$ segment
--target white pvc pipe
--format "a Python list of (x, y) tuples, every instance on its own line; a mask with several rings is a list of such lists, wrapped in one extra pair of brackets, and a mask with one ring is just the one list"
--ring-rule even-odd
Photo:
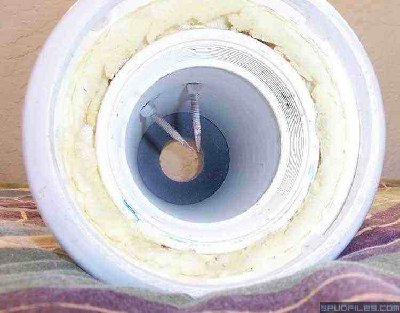
[[(75, 259), (78, 264), (95, 276), (112, 283), (145, 287), (166, 292), (182, 292), (197, 296), (214, 291), (246, 286), (291, 274), (321, 261), (335, 258), (345, 247), (356, 233), (371, 205), (379, 180), (382, 167), (385, 143), (384, 115), (380, 91), (372, 66), (362, 46), (348, 25), (326, 1), (314, 0), (258, 1), (259, 3), (274, 6), (276, 10), (286, 11), (293, 21), (298, 22), (322, 40), (329, 41), (329, 45), (346, 69), (346, 77), (354, 90), (357, 105), (360, 133), (360, 143), (356, 170), (347, 198), (338, 216), (324, 236), (318, 239), (318, 245), (309, 247), (301, 256), (278, 271), (265, 275), (252, 275), (215, 282), (206, 280), (202, 283), (181, 282), (156, 275), (134, 265), (108, 246), (76, 206), (67, 189), (66, 182), (55, 156), (53, 135), (55, 130), (54, 109), (61, 82), (70, 61), (82, 38), (92, 31), (102, 27), (105, 22), (104, 17), (118, 5), (120, 14), (141, 5), (147, 1), (131, 1), (127, 4), (117, 0), (80, 0), (65, 16), (51, 35), (39, 57), (33, 72), (26, 99), (24, 118), (24, 155), (29, 182), (43, 218), (67, 252)], [(233, 197), (230, 190), (237, 190), (239, 180), (244, 178), (247, 197), (242, 197), (228, 215), (202, 216), (207, 220), (223, 220), (244, 210), (269, 182), (255, 183), (251, 189), (249, 181), (258, 179), (257, 173), (250, 171), (237, 176), (232, 172), (224, 187), (210, 201), (225, 203), (224, 197)], [(265, 141), (258, 147), (255, 141), (249, 143), (249, 149), (255, 152), (279, 137), (273, 132), (276, 124), (270, 110), (260, 110), (257, 101), (263, 102), (257, 92), (251, 92), (252, 87), (243, 84), (246, 94), (254, 99), (254, 107), (247, 110), (270, 121), (258, 130)], [(235, 135), (229, 127), (231, 119), (239, 118), (247, 111), (240, 111), (240, 102), (234, 104), (235, 109), (227, 120), (212, 111), (209, 107), (213, 101), (205, 100), (205, 114), (215, 119), (226, 134), (231, 146), (242, 146), (250, 131)], [(166, 211), (173, 211), (179, 218), (179, 210), (160, 203), (155, 198), (148, 195), (152, 203)], [(243, 150), (233, 151), (235, 168), (235, 155), (238, 164), (250, 157)], [(275, 162), (278, 153), (262, 155), (262, 162)], [(145, 89), (139, 98), (149, 92), (158, 79)], [(138, 140), (138, 133), (131, 129), (132, 140)], [(264, 174), (273, 176), (274, 165)], [(176, 91), (175, 86), (171, 81), (171, 98)], [(222, 92), (226, 82), (221, 82), (217, 89)], [(219, 92), (210, 89), (205, 98)], [(210, 74), (204, 73), (204, 82), (208, 83)], [(217, 99), (230, 99), (217, 94)], [(165, 111), (176, 111), (170, 106)], [(115, 192), (114, 199), (118, 189), (109, 188)], [(197, 220), (198, 216), (186, 217)], [(261, 134), (272, 134), (264, 138)], [(110, 18), (116, 19), (118, 14)], [(241, 125), (247, 125), (244, 120)]]

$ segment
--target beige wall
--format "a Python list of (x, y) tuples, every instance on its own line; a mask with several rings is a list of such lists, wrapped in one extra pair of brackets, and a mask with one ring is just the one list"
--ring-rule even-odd
[[(21, 114), (24, 96), (30, 71), (37, 55), (44, 41), (57, 21), (75, 0), (0, 0), (0, 120), (0, 182), (24, 183), (26, 179), (24, 172), (21, 151)], [(400, 23), (398, 17), (400, 13), (400, 0), (329, 0), (345, 17), (364, 43), (375, 66), (382, 86), (388, 123), (388, 145), (384, 176), (391, 178), (400, 178), (400, 106), (399, 102), (400, 86)]]

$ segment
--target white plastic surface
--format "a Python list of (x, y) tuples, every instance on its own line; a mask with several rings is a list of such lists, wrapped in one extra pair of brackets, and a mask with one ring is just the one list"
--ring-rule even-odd
[[(95, 276), (109, 282), (122, 285), (130, 284), (139, 287), (145, 287), (165, 292), (180, 292), (198, 296), (214, 291), (241, 287), (288, 275), (324, 260), (333, 259), (343, 250), (358, 230), (372, 202), (379, 180), (382, 167), (385, 143), (384, 117), (380, 90), (371, 64), (362, 46), (348, 25), (325, 0), (308, 0), (276, 1), (270, 2), (285, 9), (288, 5), (296, 10), (298, 14), (291, 13), (295, 22), (308, 27), (321, 38), (329, 38), (330, 44), (347, 69), (347, 74), (354, 89), (359, 112), (361, 136), (360, 150), (356, 174), (346, 202), (336, 220), (317, 247), (268, 277), (262, 275), (238, 279), (233, 278), (228, 283), (216, 284), (209, 282), (199, 285), (185, 284), (159, 277), (134, 266), (125, 260), (103, 243), (97, 233), (74, 205), (68, 194), (55, 159), (53, 140), (54, 123), (53, 116), (55, 101), (62, 77), (76, 47), (83, 36), (101, 22), (110, 9), (121, 2), (116, 0), (80, 0), (68, 13), (53, 32), (41, 53), (33, 72), (26, 99), (26, 105), (24, 117), (24, 152), (27, 172), (31, 188), (44, 219), (68, 253), (84, 268)], [(139, 6), (145, 1), (129, 2)], [(270, 1), (258, 1), (267, 5)], [(313, 17), (306, 20), (302, 16)]]

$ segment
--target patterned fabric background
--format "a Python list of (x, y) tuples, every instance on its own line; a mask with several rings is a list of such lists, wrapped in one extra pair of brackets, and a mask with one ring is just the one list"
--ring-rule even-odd
[(35, 204), (28, 190), (20, 189), (0, 190), (0, 312), (173, 312), (319, 312), (319, 302), (324, 301), (400, 301), (400, 182), (387, 182), (381, 184), (376, 200), (362, 228), (337, 261), (326, 262), (294, 276), (245, 289), (218, 294), (195, 300), (186, 295), (160, 295), (144, 290), (109, 286), (93, 278), (77, 266), (62, 249), (41, 220)]

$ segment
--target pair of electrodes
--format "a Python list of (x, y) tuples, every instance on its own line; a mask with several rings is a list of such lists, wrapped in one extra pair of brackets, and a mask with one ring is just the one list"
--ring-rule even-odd
[[(199, 105), (200, 96), (201, 84), (197, 83), (190, 83), (186, 85), (186, 89), (188, 94), (191, 106), (191, 110), (195, 143), (197, 152), (201, 152), (201, 142), (202, 132), (200, 110), (200, 103)], [(156, 108), (152, 105), (152, 101), (150, 101), (142, 108), (141, 112), (141, 116), (145, 118), (152, 118), (156, 124), (160, 127), (174, 140), (186, 147), (193, 150), (193, 148), (181, 135), (177, 130), (160, 115), (157, 113)]]

